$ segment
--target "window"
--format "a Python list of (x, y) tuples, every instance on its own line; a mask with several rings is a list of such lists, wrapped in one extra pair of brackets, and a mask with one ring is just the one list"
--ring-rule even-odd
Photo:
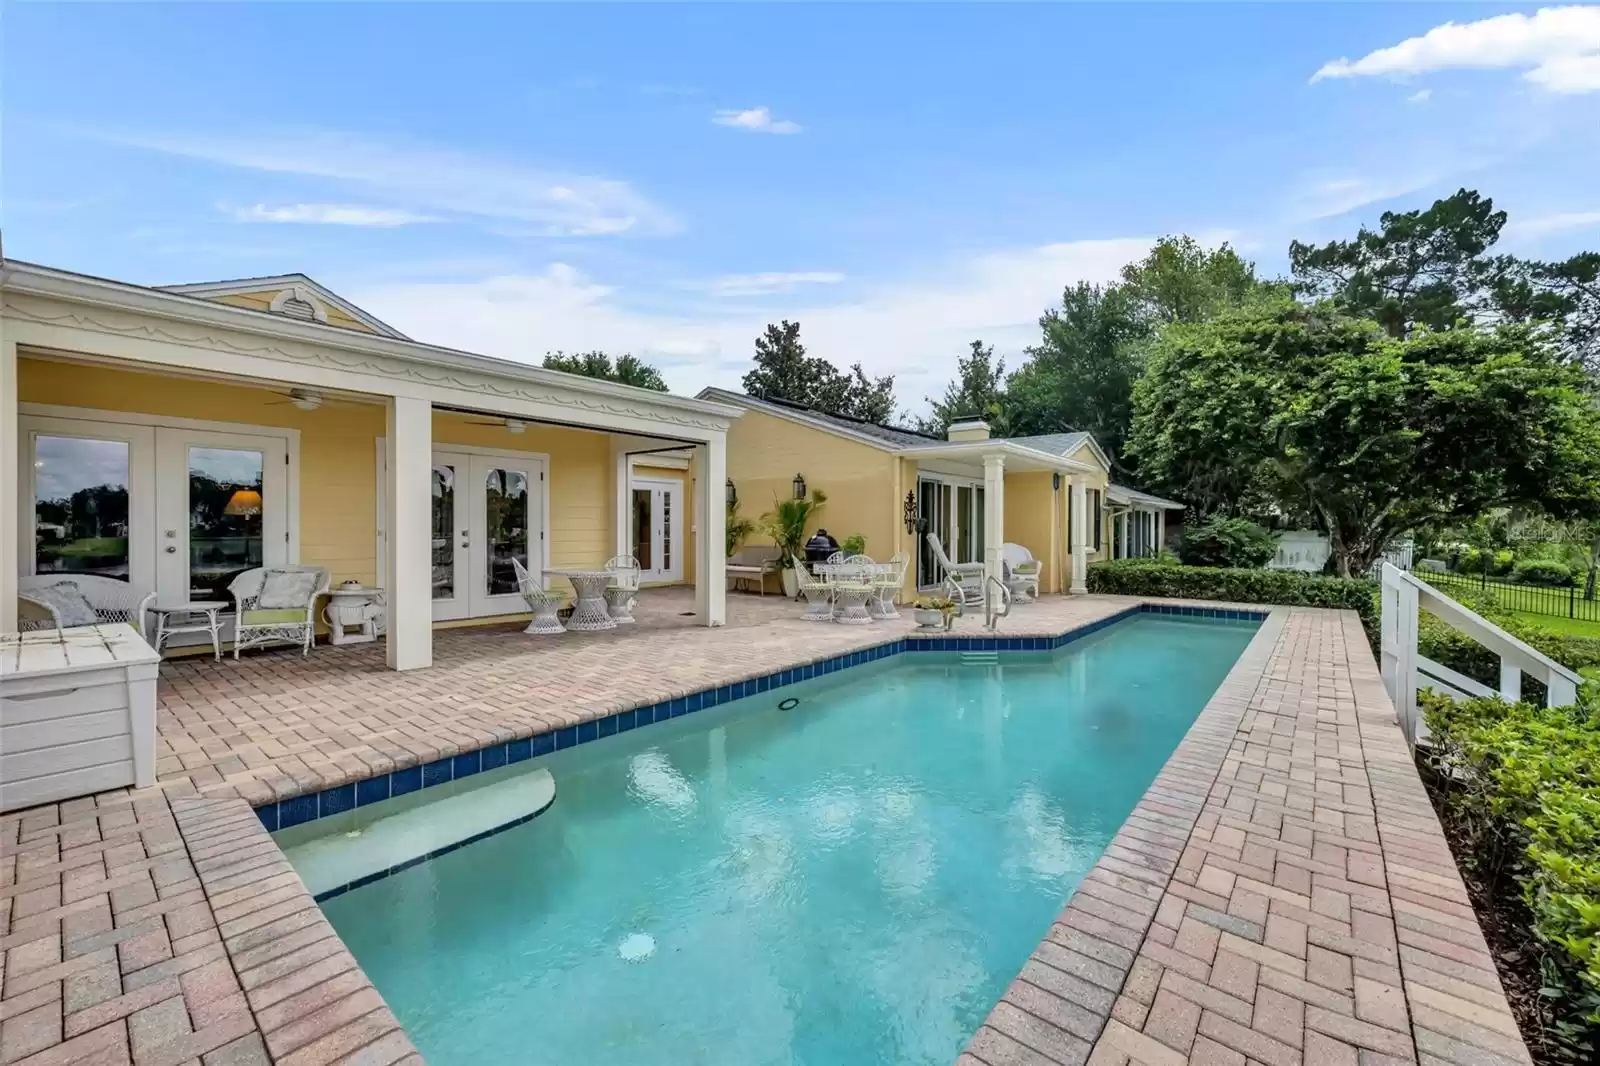
[(1101, 492), (1097, 489), (1088, 489), (1087, 493), (1092, 533), (1092, 550), (1098, 552), (1102, 550), (1103, 517)]

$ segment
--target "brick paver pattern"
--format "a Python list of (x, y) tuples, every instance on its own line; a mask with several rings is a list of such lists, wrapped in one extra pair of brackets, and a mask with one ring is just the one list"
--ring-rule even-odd
[(1278, 609), (1267, 623), (961, 1058), (963, 1066), (1029, 1064), (1264, 1066), (1522, 1066), (1530, 1062), (1455, 865), (1382, 688), (1360, 623), (1349, 613)]

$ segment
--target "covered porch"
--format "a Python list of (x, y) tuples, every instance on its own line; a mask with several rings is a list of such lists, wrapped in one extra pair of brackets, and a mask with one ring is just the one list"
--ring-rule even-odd
[(202, 599), (228, 601), (223, 636), (231, 635), (229, 582), (246, 569), (296, 565), (322, 568), (333, 587), (347, 581), (383, 591), (387, 635), (365, 652), (397, 671), (428, 667), (435, 661), (436, 631), (526, 616), (512, 561), (526, 568), (533, 582), (571, 594), (562, 569), (598, 569), (615, 556), (639, 556), (645, 584), (683, 584), (694, 624), (719, 627), (726, 620), (723, 539), (726, 428), (737, 411), (718, 405), (175, 294), (13, 263), (5, 267), (6, 302), (0, 337), (0, 496), (18, 517), (0, 525), (0, 632), (17, 628), (18, 586), (40, 574), (88, 574), (129, 583), (170, 604)]

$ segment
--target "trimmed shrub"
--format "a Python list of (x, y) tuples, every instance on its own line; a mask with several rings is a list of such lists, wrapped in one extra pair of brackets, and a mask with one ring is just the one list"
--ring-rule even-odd
[(1093, 564), (1088, 568), (1087, 581), (1089, 592), (1223, 601), (1258, 604), (1293, 605), (1356, 610), (1371, 640), (1376, 638), (1378, 616), (1377, 583), (1364, 579), (1343, 579), (1283, 570), (1224, 568), (1175, 565), (1157, 560), (1125, 560)]
[(1514, 567), (1510, 576), (1513, 581), (1526, 584), (1556, 587), (1569, 587), (1573, 582), (1572, 571), (1564, 564), (1554, 560), (1535, 559), (1519, 561)]
[[(1492, 596), (1466, 590), (1434, 587), (1552, 659), (1574, 670), (1600, 668), (1600, 638), (1570, 635), (1550, 630), (1507, 612)], [(1497, 687), (1499, 680), (1499, 659), (1494, 653), (1424, 611), (1419, 619), (1418, 650), (1426, 657), (1492, 687)], [(1531, 699), (1543, 697), (1543, 686), (1531, 677), (1524, 677), (1525, 696)]]
[(1185, 527), (1179, 549), (1182, 562), (1194, 566), (1240, 568), (1256, 568), (1265, 566), (1277, 554), (1277, 538), (1263, 527), (1246, 519), (1213, 516), (1203, 522)]
[(1482, 574), (1487, 570), (1489, 576), (1507, 576), (1513, 569), (1516, 561), (1514, 552), (1504, 549), (1490, 553), (1477, 548), (1468, 548), (1461, 552), (1455, 569), (1460, 573)]
[(1442, 818), (1450, 828), (1458, 861), (1475, 876), (1497, 912), (1529, 936), (1539, 953), (1544, 1033), (1567, 1058), (1590, 1062), (1600, 1036), (1600, 691), (1591, 683), (1577, 707), (1550, 709), (1528, 703), (1507, 704), (1497, 699), (1452, 700), (1429, 693), (1422, 700), (1433, 747), (1419, 751)]

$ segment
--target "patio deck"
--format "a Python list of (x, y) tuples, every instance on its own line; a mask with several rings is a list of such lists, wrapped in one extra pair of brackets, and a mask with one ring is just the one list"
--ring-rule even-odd
[[(0, 817), (0, 1063), (233, 1064), (417, 1061), (408, 1039), (242, 798), (263, 803), (894, 639), (911, 621), (851, 628), (806, 623), (780, 598), (732, 597), (726, 629), (690, 626), (684, 592), (648, 592), (639, 626), (611, 633), (538, 640), (511, 626), (439, 633), (433, 670), (398, 674), (383, 669), (379, 647), (319, 648), (307, 662), (290, 653), (168, 663), (162, 674), (160, 787), (139, 793), (117, 792)], [(963, 1055), (966, 1064), (1056, 1063), (1386, 1066), (1390, 1062), (1502, 1066), (1528, 1062), (1452, 860), (1399, 733), (1360, 626), (1350, 614), (1278, 607)], [(1047, 598), (1003, 623), (1003, 635), (1061, 633), (1127, 608), (1126, 598)]]

